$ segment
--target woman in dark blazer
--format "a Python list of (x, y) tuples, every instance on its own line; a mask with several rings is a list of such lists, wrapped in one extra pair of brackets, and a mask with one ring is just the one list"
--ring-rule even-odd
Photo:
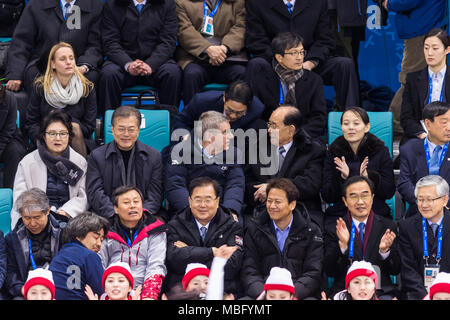
[[(425, 105), (436, 100), (448, 102), (450, 98), (450, 74), (446, 64), (447, 56), (450, 51), (450, 38), (446, 31), (439, 28), (435, 28), (428, 32), (424, 39), (424, 53), (427, 64), (426, 68), (420, 71), (412, 72), (407, 75), (402, 104), (400, 118), (400, 123), (404, 131), (401, 144), (412, 138), (419, 138), (423, 139), (426, 135), (425, 130), (420, 121), (423, 119), (422, 112)], [(441, 92), (430, 93), (430, 88), (437, 87), (442, 83), (442, 87)]]
[(326, 216), (343, 216), (347, 211), (342, 199), (342, 185), (347, 178), (357, 175), (362, 175), (367, 177), (375, 184), (375, 196), (373, 202), (373, 209), (376, 214), (390, 218), (390, 210), (385, 201), (393, 197), (395, 193), (395, 185), (393, 167), (393, 162), (388, 149), (384, 144), (384, 142), (369, 132), (370, 128), (369, 118), (367, 113), (364, 109), (357, 107), (353, 107), (346, 110), (342, 115), (341, 120), (341, 124), (343, 135), (339, 137), (330, 145), (324, 162), (323, 181), (321, 195), (325, 202), (333, 205), (328, 207), (325, 213)]
[(61, 42), (53, 47), (49, 56), (47, 69), (44, 75), (36, 79), (27, 110), (25, 129), (33, 145), (34, 145), (39, 132), (39, 127), (42, 120), (52, 109), (60, 109), (69, 114), (72, 118), (72, 124), (75, 135), (70, 146), (77, 152), (86, 157), (88, 151), (94, 148), (95, 144), (91, 137), (92, 133), (95, 130), (97, 109), (96, 93), (92, 82), (86, 79), (76, 68), (73, 48), (67, 43)]

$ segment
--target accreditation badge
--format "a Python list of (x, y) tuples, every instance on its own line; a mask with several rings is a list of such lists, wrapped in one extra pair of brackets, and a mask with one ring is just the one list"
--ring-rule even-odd
[(426, 265), (424, 269), (424, 285), (427, 291), (428, 293), (430, 288), (440, 269), (439, 265)]
[(214, 30), (213, 21), (213, 17), (208, 16), (204, 16), (204, 18), (202, 24), (201, 33), (204, 35), (210, 36), (214, 36)]

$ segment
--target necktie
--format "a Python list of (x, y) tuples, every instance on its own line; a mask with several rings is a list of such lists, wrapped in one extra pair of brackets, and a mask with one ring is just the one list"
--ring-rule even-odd
[(66, 3), (64, 6), (65, 10), (64, 8), (64, 15), (66, 19), (71, 12), (70, 9), (70, 4), (71, 3), (67, 2)]
[(202, 239), (203, 242), (204, 240), (207, 232), (207, 228), (204, 226), (203, 225), (200, 229), (200, 235)]
[(438, 224), (434, 223), (432, 223), (431, 226), (434, 236), (436, 237), (436, 231), (438, 227)]
[(142, 10), (142, 9), (144, 5), (145, 4), (140, 4), (142, 3), (136, 5), (136, 9), (137, 9), (140, 14)]
[(360, 223), (359, 226), (359, 234), (362, 245), (364, 246), (364, 235), (365, 223)]
[(284, 155), (285, 149), (282, 145), (280, 148), (279, 146), (279, 165), (278, 170), (280, 170), (283, 164), (284, 160)]
[(286, 5), (290, 14), (292, 14), (293, 10), (292, 7), (293, 7), (292, 3), (288, 2)]
[(430, 160), (429, 174), (432, 175), (439, 175), (439, 153), (442, 148), (442, 146), (438, 145), (434, 148), (433, 154)]

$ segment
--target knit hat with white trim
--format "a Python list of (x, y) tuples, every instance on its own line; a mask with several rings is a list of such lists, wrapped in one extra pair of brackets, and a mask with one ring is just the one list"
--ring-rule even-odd
[(48, 288), (50, 291), (52, 295), (52, 301), (55, 297), (55, 287), (52, 272), (49, 270), (41, 268), (36, 268), (38, 269), (31, 270), (29, 271), (27, 281), (25, 282), (24, 289), (24, 296), (26, 300), (27, 298), (27, 294), (30, 288), (36, 285), (42, 285)]
[(272, 267), (269, 276), (266, 281), (264, 287), (264, 291), (258, 296), (257, 300), (261, 300), (264, 299), (267, 290), (281, 290), (286, 291), (295, 295), (295, 289), (290, 271), (284, 268), (276, 267)]
[(378, 278), (377, 274), (371, 263), (364, 261), (354, 261), (348, 270), (347, 273), (345, 280), (345, 288), (347, 289), (351, 280), (356, 277), (361, 276), (366, 276), (370, 278), (375, 282), (375, 286), (377, 286)]
[(449, 273), (442, 272), (438, 273), (435, 279), (430, 287), (429, 294), (429, 299), (432, 300), (434, 295), (437, 293), (441, 292), (450, 293), (450, 273)]
[(103, 289), (105, 286), (105, 282), (108, 275), (112, 273), (119, 273), (125, 276), (129, 282), (132, 289), (134, 286), (134, 279), (132, 275), (131, 270), (128, 264), (123, 262), (117, 262), (112, 264), (104, 271), (102, 278), (102, 283)]
[(190, 281), (195, 277), (199, 275), (203, 275), (207, 277), (209, 277), (210, 271), (207, 267), (206, 265), (198, 263), (192, 263), (188, 264), (185, 271), (185, 275), (183, 276), (182, 283), (184, 290), (186, 290), (187, 286), (188, 286)]

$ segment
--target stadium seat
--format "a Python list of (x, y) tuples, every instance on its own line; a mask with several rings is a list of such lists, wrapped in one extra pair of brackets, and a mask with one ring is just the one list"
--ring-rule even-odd
[(202, 91), (209, 91), (213, 90), (218, 91), (225, 91), (228, 86), (227, 84), (211, 83), (210, 83), (206, 85), (202, 88)]
[[(367, 112), (369, 117), (370, 125), (371, 125), (370, 132), (376, 136), (383, 141), (388, 148), (392, 159), (393, 155), (393, 116), (392, 112), (386, 111), (388, 112)], [(328, 114), (328, 146), (338, 137), (342, 135), (340, 120), (342, 115), (342, 112), (333, 111)], [(395, 195), (390, 199), (386, 200), (387, 205), (391, 208), (391, 215), (395, 221), (395, 214), (396, 210), (395, 203)]]
[(11, 217), (10, 213), (12, 209), (13, 201), (13, 194), (12, 189), (6, 188), (0, 188), (0, 230), (2, 230), (5, 235), (11, 230)]
[[(168, 110), (150, 110), (138, 109), (141, 113), (142, 117), (141, 127), (138, 140), (152, 147), (161, 152), (163, 148), (169, 144), (170, 136), (170, 114)], [(110, 142), (113, 140), (111, 123), (111, 118), (114, 110), (107, 110), (105, 113), (104, 129), (105, 135), (105, 144)]]
[[(129, 87), (123, 90), (121, 96), (122, 94), (122, 105), (135, 105), (137, 101), (137, 99), (140, 93), (144, 91), (152, 91), (157, 92), (157, 89), (153, 87), (144, 85), (138, 85), (130, 87)], [(154, 104), (156, 99), (154, 95), (151, 95), (147, 93), (143, 96), (142, 101), (146, 101), (146, 104)]]

